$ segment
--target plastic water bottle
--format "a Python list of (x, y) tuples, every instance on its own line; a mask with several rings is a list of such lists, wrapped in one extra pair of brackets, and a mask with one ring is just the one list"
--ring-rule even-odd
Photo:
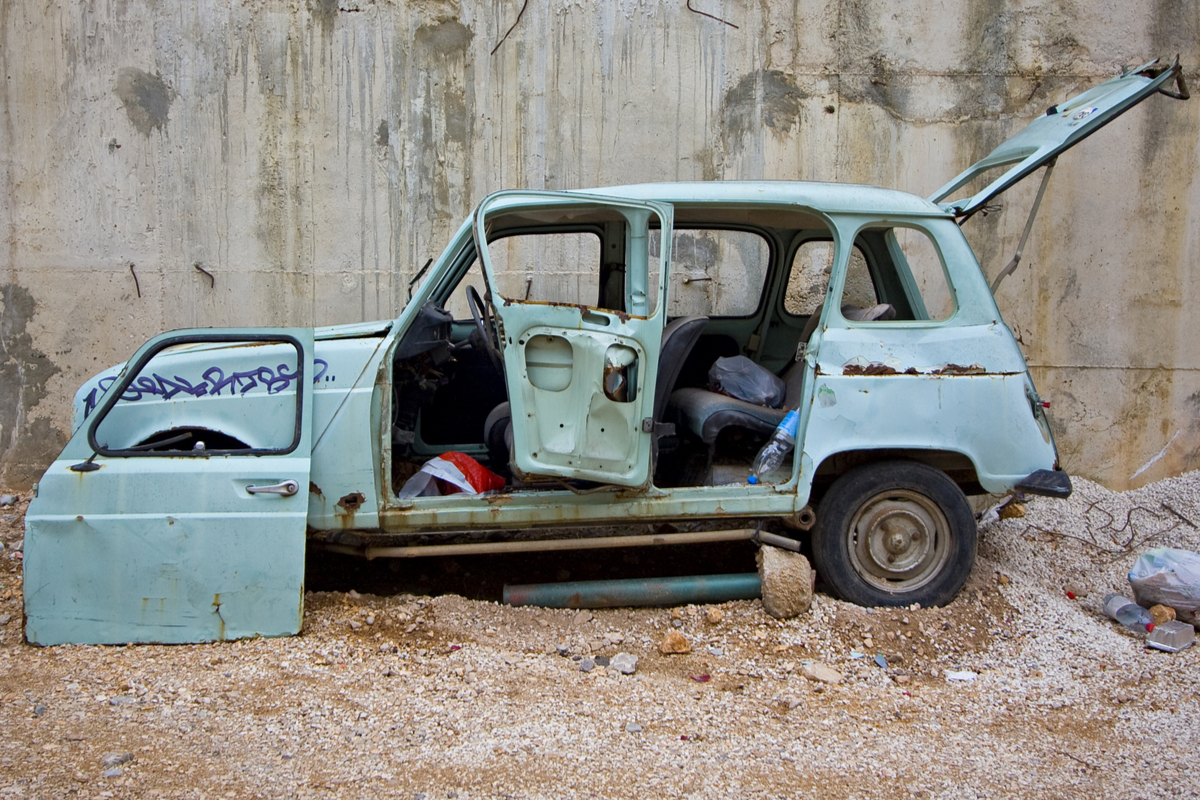
[(1133, 601), (1118, 594), (1113, 593), (1106, 596), (1104, 604), (1104, 613), (1135, 633), (1144, 633), (1153, 632), (1155, 625), (1150, 612)]
[(784, 459), (792, 450), (794, 446), (798, 427), (798, 411), (792, 410), (787, 413), (768, 441), (759, 452), (752, 463), (750, 476), (748, 480), (749, 484), (758, 484), (764, 475), (776, 469), (782, 464)]

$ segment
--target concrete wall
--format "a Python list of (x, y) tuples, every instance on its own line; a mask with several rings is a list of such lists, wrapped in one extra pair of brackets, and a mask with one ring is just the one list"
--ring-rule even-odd
[[(0, 181), (0, 484), (20, 487), (36, 479), (66, 439), (71, 394), (85, 376), (128, 357), (141, 341), (164, 328), (218, 325), (311, 325), (395, 316), (409, 278), (483, 195), (501, 187), (566, 188), (646, 180), (763, 178), (859, 181), (927, 194), (1048, 106), (1133, 64), (1179, 52), (1194, 85), (1200, 60), (1200, 4), (1186, 0), (908, 0), (694, 0), (693, 7), (733, 24), (687, 10), (684, 0), (531, 0), (508, 38), (523, 1), (217, 0), (0, 2)], [(1200, 292), (1192, 267), (1200, 256), (1197, 163), (1200, 98), (1184, 104), (1158, 96), (1061, 158), (1023, 264), (999, 291), (998, 301), (1022, 341), (1053, 416), (1064, 466), (1120, 488), (1200, 466), (1200, 348), (1193, 322)], [(990, 276), (1004, 267), (1016, 245), (1035, 186), (1010, 193), (1005, 210), (968, 222), (969, 235)]]

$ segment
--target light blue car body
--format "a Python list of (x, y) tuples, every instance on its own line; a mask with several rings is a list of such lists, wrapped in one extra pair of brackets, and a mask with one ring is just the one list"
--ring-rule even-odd
[[(547, 544), (572, 537), (571, 528), (653, 522), (776, 517), (803, 524), (815, 478), (849, 455), (859, 460), (873, 453), (926, 461), (979, 491), (1006, 493), (1035, 473), (1059, 470), (1050, 429), (1018, 344), (1001, 317), (980, 267), (957, 223), (1009, 184), (997, 182), (967, 201), (941, 204), (903, 192), (853, 185), (763, 181), (633, 185), (575, 192), (502, 192), (491, 196), (465, 221), (396, 320), (317, 328), (175, 331), (150, 340), (133, 358), (88, 380), (75, 395), (72, 438), (41, 480), (27, 516), (25, 579), (26, 636), (31, 643), (191, 642), (294, 634), (302, 627), (305, 546), (378, 556), (449, 552), (467, 533), (545, 530)], [(653, 479), (662, 426), (651, 414), (672, 269), (670, 232), (676, 219), (714, 211), (742, 220), (769, 213), (805, 214), (826, 229), (835, 252), (817, 326), (799, 353), (802, 398), (796, 452), (787, 470), (759, 486), (740, 481), (659, 487)], [(513, 484), (497, 494), (403, 497), (401, 465), (454, 449), (481, 458), (487, 453), (477, 434), (452, 447), (396, 438), (393, 366), (404, 337), (429, 303), (443, 304), (479, 251), (491, 296), (511, 411)], [(576, 305), (503, 300), (489, 249), (492, 221), (510, 215), (562, 214), (615, 214), (627, 228), (626, 260), (651, 267), (626, 279), (624, 312)], [(856, 321), (842, 314), (843, 290), (855, 237), (879, 227), (916, 230), (929, 238), (941, 260), (954, 307), (945, 318)], [(1050, 150), (1026, 144), (991, 160), (1011, 165), (1009, 179), (1023, 177), (1092, 130), (1070, 126), (1078, 108), (1093, 109), (1075, 122), (1100, 125), (1158, 89), (1173, 73), (1128, 73), (1070, 104)], [(759, 316), (726, 324), (748, 343), (767, 335), (786, 287), (772, 277)], [(781, 372), (793, 361), (802, 320), (796, 319), (774, 350), (748, 347), (770, 371)], [(614, 368), (613, 352), (640, 389), (632, 400), (607, 398), (601, 375)], [(180, 430), (192, 449), (154, 448)], [(462, 341), (471, 324), (455, 322), (451, 339)], [(660, 236), (657, 255), (645, 243), (652, 229)], [(413, 451), (402, 459), (394, 452), (400, 441)], [(906, 286), (916, 309), (920, 291)]]

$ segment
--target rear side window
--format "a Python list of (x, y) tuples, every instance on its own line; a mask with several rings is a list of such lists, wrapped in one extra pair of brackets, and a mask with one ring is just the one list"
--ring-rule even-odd
[[(808, 316), (816, 312), (824, 301), (835, 254), (834, 245), (831, 240), (810, 240), (801, 244), (794, 256), (784, 299), (784, 310), (792, 316)], [(876, 290), (862, 250), (855, 245), (851, 253), (843, 296), (843, 304), (849, 303), (861, 307), (869, 307), (878, 303)]]
[[(770, 261), (770, 245), (763, 236), (749, 231), (705, 229), (676, 229), (673, 234), (668, 316), (704, 315), (711, 317), (742, 317), (754, 314), (758, 309), (763, 293)], [(653, 229), (650, 233), (651, 274), (649, 283), (652, 295), (651, 306), (655, 306), (658, 281), (656, 260), (661, 251), (661, 232)]]
[[(927, 233), (919, 229), (897, 227), (890, 231), (894, 249), (900, 255), (892, 254), (903, 280), (906, 267), (914, 285), (915, 292), (909, 292), (913, 307), (913, 319), (936, 321), (944, 320), (951, 316), (955, 309), (954, 297), (946, 276), (946, 271), (940, 253)], [(920, 303), (915, 302), (919, 297)]]

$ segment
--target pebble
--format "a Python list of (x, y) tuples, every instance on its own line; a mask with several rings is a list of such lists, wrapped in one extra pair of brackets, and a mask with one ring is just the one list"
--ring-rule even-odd
[(708, 646), (706, 649), (709, 654), (716, 656), (721, 656), (725, 654), (722, 648), (714, 646)]
[(626, 732), (631, 733), (637, 733), (643, 731), (643, 727), (639, 724), (635, 722), (630, 722), (625, 725)]
[(706, 621), (710, 624), (717, 625), (723, 620), (724, 614), (722, 610), (718, 608), (710, 608), (705, 613)]
[(1026, 515), (1026, 510), (1023, 504), (1012, 502), (1005, 505), (999, 509), (998, 513), (999, 519), (1010, 519), (1021, 518)]
[(123, 774), (123, 770), (119, 767), (114, 767), (101, 772), (102, 777), (109, 778), (118, 777)]
[(0, 625), (4, 625), (8, 623), (11, 619), (11, 615), (6, 613), (4, 614), (0, 614)]
[(35, 717), (40, 717), (48, 711), (48, 708), (45, 704), (39, 703), (34, 706), (33, 713)]
[(801, 671), (803, 676), (808, 680), (820, 683), (835, 685), (842, 682), (843, 678), (841, 673), (825, 664), (819, 663), (812, 663), (804, 665)]
[(134, 757), (133, 753), (128, 751), (120, 751), (107, 753), (102, 757), (102, 765), (106, 767), (112, 767), (132, 761)]
[(630, 675), (635, 673), (637, 666), (638, 656), (622, 652), (612, 658), (610, 663), (614, 669), (623, 674)]
[(4, 494), (0, 496), (0, 506), (11, 506), (15, 504), (16, 500), (15, 496), (11, 494)]
[(137, 704), (138, 700), (134, 697), (128, 696), (117, 696), (109, 699), (109, 704), (113, 706)]
[(581, 671), (586, 673), (591, 671), (596, 667), (596, 662), (590, 658), (585, 658), (578, 664)]
[(1176, 620), (1176, 612), (1174, 608), (1162, 604), (1158, 604), (1148, 608), (1155, 625), (1162, 625), (1168, 622)]
[(610, 664), (610, 659), (605, 656), (598, 656), (593, 659), (596, 665), (602, 667), (608, 667)]
[(685, 654), (691, 652), (691, 648), (687, 639), (683, 634), (676, 630), (669, 630), (659, 645), (659, 652), (665, 655), (674, 654)]

